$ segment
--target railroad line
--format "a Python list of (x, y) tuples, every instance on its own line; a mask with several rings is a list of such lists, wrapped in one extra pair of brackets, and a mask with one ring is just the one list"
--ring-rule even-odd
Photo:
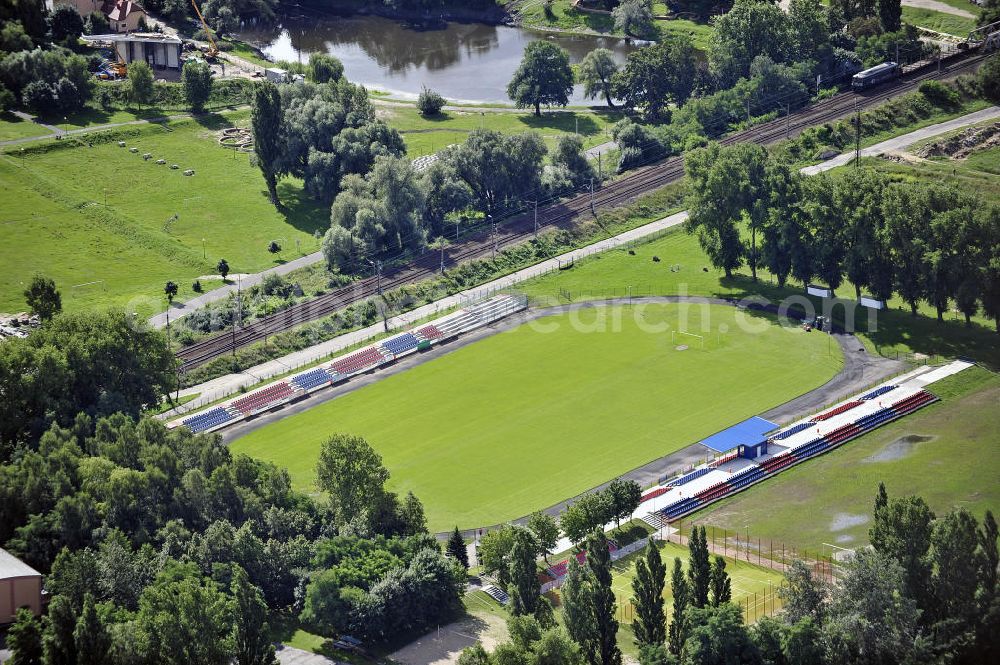
[[(946, 68), (939, 72), (935, 61), (909, 72), (893, 83), (868, 92), (858, 93), (848, 90), (806, 107), (797, 112), (725, 137), (718, 142), (724, 145), (749, 142), (764, 145), (798, 135), (805, 129), (838, 119), (915, 89), (925, 80), (974, 72), (978, 65), (986, 56), (969, 51), (951, 57)], [(378, 294), (379, 280), (373, 276), (358, 281), (249, 324), (205, 339), (180, 349), (176, 354), (184, 371), (298, 325), (324, 317)], [(683, 157), (675, 156), (635, 171), (627, 176), (586, 193), (578, 194), (565, 200), (538, 207), (538, 231), (572, 227), (580, 216), (592, 215), (591, 210), (622, 206), (642, 195), (679, 180), (684, 174)], [(479, 229), (454, 244), (446, 254), (446, 263), (452, 266), (491, 255), (495, 245), (498, 250), (523, 242), (534, 235), (535, 225), (533, 212), (522, 212), (497, 222), (497, 237), (494, 242), (492, 229)], [(438, 251), (426, 250), (405, 264), (390, 267), (381, 277), (381, 289), (385, 291), (432, 277), (439, 272), (440, 258)]]

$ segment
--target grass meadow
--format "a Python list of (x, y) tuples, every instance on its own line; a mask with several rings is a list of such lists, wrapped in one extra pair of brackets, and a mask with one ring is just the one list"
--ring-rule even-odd
[[(300, 182), (284, 178), (278, 188), (285, 207), (279, 211), (268, 202), (262, 177), (245, 153), (235, 154), (218, 146), (215, 135), (220, 128), (248, 122), (248, 111), (129, 128), (118, 132), (31, 144), (23, 153), (15, 146), (0, 155), (0, 198), (3, 202), (0, 218), (0, 261), (6, 268), (0, 276), (0, 312), (23, 309), (22, 285), (38, 270), (54, 278), (63, 294), (65, 310), (79, 310), (98, 306), (123, 305), (140, 296), (149, 299), (133, 307), (143, 315), (164, 308), (163, 283), (172, 279), (181, 287), (180, 301), (192, 296), (191, 285), (196, 277), (213, 274), (219, 258), (227, 259), (233, 273), (258, 271), (317, 248), (313, 232), (327, 227), (328, 215), (303, 194)], [(266, 250), (270, 240), (277, 240), (285, 249), (277, 258)], [(117, 146), (118, 136), (138, 153)], [(195, 169), (195, 176), (183, 176), (184, 169)], [(154, 158), (144, 162), (142, 153), (151, 153)], [(158, 158), (166, 159), (168, 165), (156, 165)]]
[[(552, 316), (484, 340), (233, 440), (231, 449), (287, 467), (297, 488), (312, 492), (319, 447), (335, 431), (363, 435), (381, 455), (392, 476), (389, 487), (400, 492), (411, 490), (425, 503), (431, 531), (482, 526), (509, 520), (551, 505), (821, 385), (837, 372), (843, 363), (838, 347), (830, 348), (825, 337), (766, 323), (757, 334), (743, 333), (735, 317), (745, 315), (728, 307), (649, 305), (642, 308), (611, 307)], [(676, 350), (669, 330), (699, 330), (709, 328), (707, 349)], [(643, 330), (651, 326), (662, 327), (661, 333)]]
[(873, 501), (879, 482), (885, 482), (890, 497), (914, 494), (921, 495), (938, 515), (961, 505), (981, 519), (986, 509), (1000, 510), (1000, 487), (995, 480), (1000, 476), (1000, 446), (996, 432), (1000, 430), (1000, 376), (977, 366), (927, 387), (943, 401), (858, 438), (835, 451), (792, 468), (767, 481), (693, 515), (694, 522), (743, 533), (748, 527), (751, 539), (778, 542), (801, 549), (831, 551), (824, 543), (851, 549), (866, 544)]

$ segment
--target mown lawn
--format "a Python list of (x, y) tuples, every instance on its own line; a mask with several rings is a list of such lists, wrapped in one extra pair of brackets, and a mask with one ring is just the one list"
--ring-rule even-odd
[(977, 366), (928, 387), (943, 400), (866, 435), (816, 459), (800, 464), (761, 484), (695, 514), (695, 522), (744, 533), (748, 525), (751, 537), (802, 548), (831, 551), (824, 543), (852, 549), (866, 544), (872, 505), (879, 481), (884, 482), (890, 496), (920, 494), (938, 515), (961, 505), (981, 518), (986, 509), (1000, 509), (1000, 487), (995, 480), (1000, 476), (1000, 445), (996, 433), (1000, 428), (1000, 376)]
[[(119, 134), (137, 153), (118, 146), (117, 141), (84, 136), (29, 145), (23, 155), (17, 146), (0, 155), (0, 192), (0, 262), (6, 268), (0, 276), (0, 311), (23, 308), (20, 284), (39, 271), (54, 277), (62, 291), (66, 310), (116, 304), (129, 306), (142, 315), (163, 308), (163, 285), (169, 278), (180, 285), (182, 300), (191, 295), (191, 283), (199, 276), (213, 274), (219, 258), (226, 258), (233, 273), (258, 271), (275, 265), (275, 256), (267, 252), (268, 243), (275, 239), (285, 248), (278, 261), (299, 255), (317, 249), (313, 232), (327, 227), (328, 213), (303, 194), (300, 182), (285, 178), (278, 187), (284, 206), (279, 212), (268, 202), (262, 176), (245, 153), (236, 154), (217, 145), (216, 135), (221, 128), (248, 121), (247, 111), (128, 128)], [(195, 169), (195, 176), (183, 176), (184, 169)], [(71, 286), (92, 282), (96, 284), (75, 289)], [(146, 162), (141, 155), (148, 152), (154, 157)], [(154, 163), (162, 157), (168, 165)]]
[(22, 119), (12, 114), (4, 112), (0, 114), (0, 141), (39, 136), (43, 136), (51, 133), (49, 129), (33, 122)]
[(587, 148), (612, 140), (609, 134), (612, 125), (621, 118), (620, 114), (612, 112), (594, 112), (582, 111), (547, 113), (538, 118), (531, 113), (460, 111), (444, 111), (432, 117), (424, 117), (414, 108), (379, 106), (378, 115), (390, 125), (400, 131), (407, 145), (408, 156), (415, 157), (436, 152), (449, 145), (463, 142), (472, 130), (482, 128), (515, 134), (530, 131), (538, 131), (546, 140), (551, 149), (559, 137), (579, 132)]
[(963, 38), (967, 37), (969, 32), (976, 27), (976, 20), (974, 19), (938, 11), (908, 6), (903, 5), (902, 10), (903, 22)]
[[(758, 335), (745, 332), (744, 314), (728, 307), (651, 306), (606, 308), (550, 317), (489, 338), (233, 440), (230, 448), (287, 467), (297, 488), (313, 492), (316, 459), (322, 442), (336, 431), (363, 435), (382, 456), (392, 475), (390, 486), (399, 493), (411, 490), (425, 503), (431, 531), (482, 526), (509, 520), (551, 505), (823, 384), (841, 368), (839, 348), (830, 348), (824, 336), (810, 335), (754, 319), (752, 324), (764, 327)], [(676, 330), (706, 331), (707, 350), (676, 351), (669, 331)]]

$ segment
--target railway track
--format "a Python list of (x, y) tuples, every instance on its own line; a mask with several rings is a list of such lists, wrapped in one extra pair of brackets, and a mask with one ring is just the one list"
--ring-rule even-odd
[[(432, 277), (438, 272), (441, 257), (437, 251), (429, 250), (416, 256), (408, 263), (391, 267), (379, 279), (373, 276), (293, 306), (248, 325), (204, 339), (181, 349), (176, 354), (184, 371), (298, 325), (324, 317), (378, 294), (380, 285), (384, 291)], [(844, 117), (859, 109), (868, 108), (916, 88), (925, 80), (973, 72), (986, 55), (966, 51), (952, 58), (940, 73), (935, 62), (907, 73), (892, 85), (858, 94), (849, 90), (804, 108), (790, 115), (723, 138), (720, 143), (724, 145), (747, 142), (765, 145), (799, 134), (805, 129)], [(579, 216), (592, 214), (592, 210), (621, 206), (640, 196), (680, 179), (684, 174), (683, 157), (672, 157), (656, 164), (638, 169), (629, 175), (590, 192), (579, 194), (565, 200), (538, 207), (538, 231), (571, 227)], [(454, 243), (446, 254), (446, 263), (452, 266), (491, 255), (495, 248), (501, 249), (523, 242), (535, 233), (534, 212), (522, 212), (497, 222), (497, 236), (495, 242), (491, 229), (481, 229)]]

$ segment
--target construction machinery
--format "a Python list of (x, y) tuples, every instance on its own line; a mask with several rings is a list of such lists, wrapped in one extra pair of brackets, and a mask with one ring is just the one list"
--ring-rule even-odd
[(216, 59), (220, 51), (204, 18), (196, 1), (197, 0), (191, 0), (191, 3), (200, 21), (210, 46), (204, 53), (205, 59), (211, 61)]

